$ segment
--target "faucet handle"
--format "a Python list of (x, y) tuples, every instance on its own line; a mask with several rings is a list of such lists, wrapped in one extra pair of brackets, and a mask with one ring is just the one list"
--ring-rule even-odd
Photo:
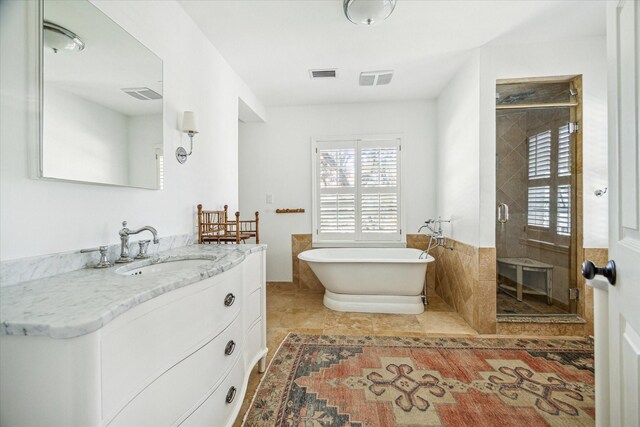
[(81, 249), (80, 252), (83, 253), (88, 253), (93, 252), (100, 251), (101, 255), (104, 251), (105, 254), (108, 250), (108, 246), (98, 246), (100, 247), (93, 248)]
[(112, 263), (108, 259), (107, 254), (109, 247), (105, 245), (103, 245), (96, 248), (83, 249), (79, 252), (86, 253), (98, 251), (100, 252), (100, 259), (98, 263), (93, 268), (107, 268), (112, 266)]
[(135, 259), (143, 259), (148, 258), (147, 252), (149, 244), (150, 244), (150, 240), (140, 240), (142, 241), (138, 241), (139, 248), (139, 252)]
[(122, 222), (122, 226), (125, 227), (127, 226), (127, 221), (126, 220)]

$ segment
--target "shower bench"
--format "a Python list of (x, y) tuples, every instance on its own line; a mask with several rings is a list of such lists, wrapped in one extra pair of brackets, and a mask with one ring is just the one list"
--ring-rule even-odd
[[(516, 284), (515, 288), (511, 286), (502, 284), (499, 285), (500, 288), (516, 292), (516, 297), (517, 301), (523, 301), (523, 294), (547, 296), (547, 304), (552, 304), (553, 274), (553, 265), (548, 264), (538, 261), (523, 257), (523, 258), (497, 258), (498, 268), (498, 274), (501, 268), (515, 269), (516, 273)], [(524, 287), (524, 271), (531, 272), (543, 273), (545, 280), (545, 291), (542, 291)]]

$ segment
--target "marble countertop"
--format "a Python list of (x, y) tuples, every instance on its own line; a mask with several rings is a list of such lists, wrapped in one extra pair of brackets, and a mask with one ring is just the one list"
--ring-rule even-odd
[[(135, 276), (126, 276), (115, 273), (121, 265), (105, 269), (83, 269), (0, 288), (0, 335), (24, 335), (47, 336), (58, 339), (77, 337), (96, 331), (118, 316), (137, 305), (168, 292), (184, 287), (221, 273), (241, 263), (248, 254), (266, 249), (266, 245), (191, 245), (162, 252), (153, 257), (153, 262), (173, 261), (184, 259), (216, 260), (214, 264), (205, 261), (202, 268), (193, 268), (170, 272)], [(130, 266), (151, 264), (148, 259), (124, 265)]]

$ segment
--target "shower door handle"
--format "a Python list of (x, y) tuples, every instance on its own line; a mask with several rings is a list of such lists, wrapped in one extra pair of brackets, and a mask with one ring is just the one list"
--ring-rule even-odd
[(502, 224), (506, 223), (509, 219), (509, 210), (508, 205), (504, 203), (499, 203), (501, 204), (498, 204), (497, 212), (497, 216), (498, 222), (502, 223)]

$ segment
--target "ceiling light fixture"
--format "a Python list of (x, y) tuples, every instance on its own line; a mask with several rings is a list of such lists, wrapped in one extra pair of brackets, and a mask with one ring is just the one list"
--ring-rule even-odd
[(366, 25), (368, 26), (375, 25), (383, 21), (390, 16), (394, 9), (395, 8), (396, 0), (344, 0), (343, 6), (345, 15), (352, 23), (359, 25)]
[(44, 34), (44, 42), (46, 46), (52, 49), (54, 53), (58, 53), (60, 51), (81, 51), (85, 48), (85, 44), (76, 34), (65, 28), (53, 23), (46, 21), (43, 22)]

